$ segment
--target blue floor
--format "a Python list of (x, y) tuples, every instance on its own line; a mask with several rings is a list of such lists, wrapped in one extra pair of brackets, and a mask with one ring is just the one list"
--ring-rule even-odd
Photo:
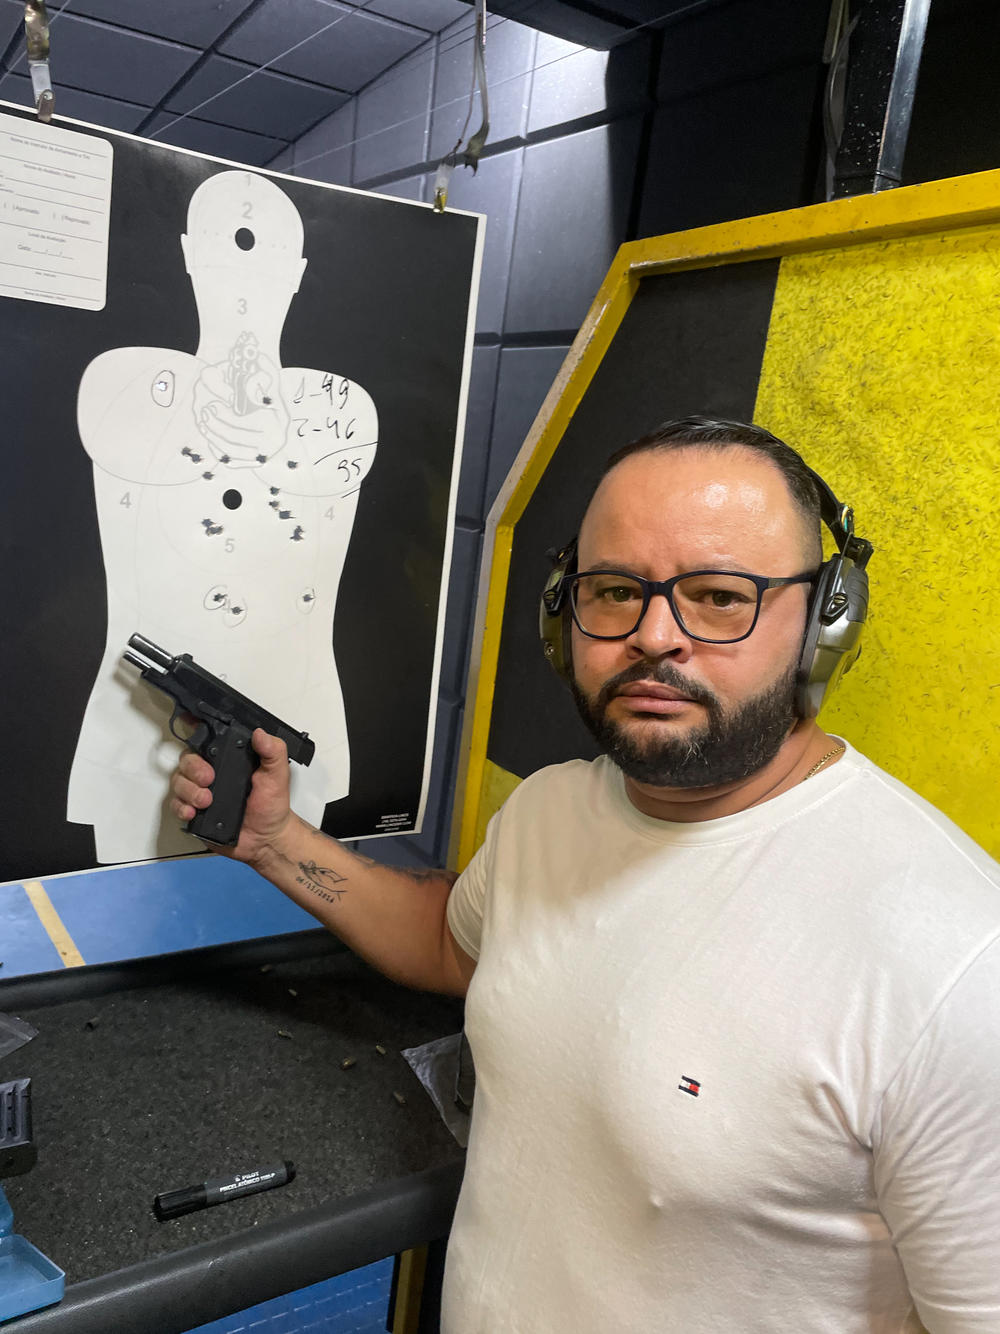
[[(316, 921), (246, 867), (220, 856), (196, 856), (38, 879), (85, 964), (95, 964), (315, 929)], [(197, 1328), (198, 1334), (385, 1334), (393, 1262), (390, 1258)], [(0, 978), (59, 969), (62, 959), (21, 882), (0, 883)]]

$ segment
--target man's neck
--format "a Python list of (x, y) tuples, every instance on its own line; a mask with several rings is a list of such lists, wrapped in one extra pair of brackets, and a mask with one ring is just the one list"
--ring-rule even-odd
[[(698, 822), (730, 815), (772, 799), (803, 781), (820, 761), (838, 746), (835, 738), (831, 738), (812, 720), (803, 720), (794, 727), (773, 759), (761, 769), (742, 780), (719, 787), (697, 788), (673, 788), (644, 783), (625, 777), (626, 792), (633, 805), (645, 815), (673, 822)], [(839, 756), (832, 756), (824, 768), (835, 762)]]

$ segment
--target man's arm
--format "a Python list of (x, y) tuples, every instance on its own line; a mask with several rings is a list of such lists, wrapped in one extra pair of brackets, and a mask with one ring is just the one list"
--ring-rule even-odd
[[(382, 866), (355, 853), (304, 822), (290, 810), (288, 760), (284, 743), (259, 729), (252, 736), (259, 760), (237, 846), (220, 851), (252, 866), (375, 967), (394, 980), (419, 989), (464, 996), (476, 962), (458, 946), (447, 925), (446, 908), (455, 873), (443, 870), (412, 871)], [(215, 777), (211, 765), (190, 751), (182, 759), (173, 780), (172, 811), (185, 822), (212, 803), (209, 786)]]

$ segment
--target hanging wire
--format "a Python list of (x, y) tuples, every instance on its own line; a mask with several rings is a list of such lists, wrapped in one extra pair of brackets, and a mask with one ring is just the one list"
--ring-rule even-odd
[[(392, 124), (311, 155), (295, 162), (295, 170), (307, 166), (333, 154), (354, 147), (380, 135), (396, 130), (423, 119), (426, 114), (423, 110)], [(491, 82), (493, 92), (506, 85), (557, 65), (593, 48), (575, 46), (572, 50), (550, 59), (530, 66), (526, 69)], [(724, 0), (693, 0), (689, 5), (669, 15), (670, 23), (691, 14), (718, 6)], [(622, 34), (623, 40), (662, 22), (660, 17), (634, 26)], [(431, 109), (432, 113), (444, 111), (462, 102), (462, 97), (434, 104)], [(449, 52), (475, 37), (462, 37), (449, 48)], [(501, 19), (487, 30), (491, 32), (502, 24), (515, 21), (511, 19)]]
[[(415, 70), (431, 66), (436, 58), (434, 50), (426, 51), (426, 47), (432, 44), (433, 36), (423, 46), (379, 77), (378, 85), (380, 90), (384, 89), (406, 77)], [(454, 33), (448, 38), (443, 37), (437, 51), (437, 58), (448, 55), (475, 40), (475, 26), (471, 32)], [(487, 34), (492, 34), (505, 25), (511, 24), (514, 20), (504, 17), (487, 14)], [(422, 57), (419, 61), (415, 58), (418, 54)]]
[[(280, 52), (269, 60), (266, 64), (252, 70), (211, 95), (189, 111), (182, 113), (147, 137), (156, 137), (179, 122), (189, 118), (194, 118), (195, 113), (261, 72), (269, 68), (312, 38), (308, 38), (297, 43), (286, 51)], [(381, 76), (380, 89), (390, 87), (415, 71), (424, 68), (428, 68), (434, 63), (435, 55), (441, 56), (449, 54), (474, 39), (469, 35), (464, 33), (455, 35), (442, 44), (436, 53), (432, 50), (421, 60), (408, 60), (404, 57), (406, 68), (396, 73), (390, 73), (389, 77)], [(496, 29), (514, 20), (491, 15), (492, 20), (487, 27), (491, 33)], [(344, 15), (312, 35), (314, 37), (334, 26), (350, 15)], [(350, 147), (361, 139), (357, 139), (339, 147)], [(361, 7), (366, 7), (373, 0), (365, 0), (365, 5), (358, 8), (355, 12), (360, 12)], [(451, 105), (460, 98), (443, 105)], [(428, 45), (433, 38), (423, 45)], [(408, 123), (404, 120), (401, 125)]]
[[(472, 82), (465, 120), (455, 145), (451, 152), (442, 159), (437, 170), (434, 191), (434, 209), (438, 212), (445, 212), (451, 175), (459, 160), (476, 174), (481, 153), (489, 133), (489, 106), (485, 59), (486, 29), (486, 0), (481, 0), (476, 17), (476, 28), (474, 40)], [(461, 146), (471, 120), (477, 89), (479, 94), (482, 117), (480, 127), (469, 139), (463, 151)]]
[[(366, 142), (378, 136), (404, 127), (409, 124), (423, 119), (427, 112), (421, 111), (392, 124), (324, 150), (296, 162), (296, 168), (309, 165), (330, 155)], [(589, 49), (577, 47), (574, 50), (540, 63), (532, 65), (525, 69), (492, 82), (491, 86), (494, 91), (508, 84), (522, 79), (572, 58)], [(433, 105), (431, 113), (445, 111), (463, 102), (464, 96)]]
[[(442, 36), (441, 43), (436, 50), (426, 48), (433, 47), (433, 34), (424, 43), (377, 78), (379, 91), (383, 91), (418, 71), (430, 68), (435, 62), (475, 40), (474, 28), (472, 33), (465, 32), (452, 34), (448, 39)], [(515, 21), (504, 17), (487, 15), (487, 35), (492, 34), (498, 29)], [(453, 99), (449, 106), (463, 99)]]
[[(183, 120), (194, 117), (195, 113), (272, 66), (337, 24), (368, 7), (372, 0), (364, 0), (363, 4), (327, 24), (309, 37), (301, 40), (216, 92), (189, 110), (175, 117), (147, 137), (156, 138)], [(422, 119), (427, 112), (422, 111), (392, 124), (315, 154), (296, 163), (296, 168), (308, 165), (332, 154), (355, 146), (379, 135), (395, 130)], [(590, 48), (576, 46), (572, 50), (493, 83), (495, 89), (571, 58)], [(689, 4), (669, 15), (667, 20), (671, 24), (684, 17), (702, 10), (718, 7), (725, 0), (693, 0)], [(620, 36), (623, 41), (663, 21), (659, 16), (625, 30)], [(424, 64), (432, 64), (436, 54), (430, 51), (426, 61), (412, 64), (381, 86), (387, 86)], [(440, 53), (445, 54), (456, 50), (467, 42), (476, 40), (476, 35), (462, 35), (442, 48)], [(501, 26), (515, 20), (488, 15), (496, 21), (487, 24), (487, 31), (492, 33)], [(432, 106), (431, 112), (441, 112), (461, 101), (461, 97)]]

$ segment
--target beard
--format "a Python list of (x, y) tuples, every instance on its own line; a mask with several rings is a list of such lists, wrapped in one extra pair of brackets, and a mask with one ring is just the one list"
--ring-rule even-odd
[[(571, 681), (572, 692), (583, 721), (600, 747), (628, 777), (648, 785), (677, 788), (715, 787), (740, 781), (761, 769), (774, 758), (798, 717), (795, 707), (797, 664), (793, 664), (767, 690), (726, 712), (712, 691), (688, 681), (672, 664), (644, 662), (627, 669), (605, 682), (592, 701)], [(608, 718), (608, 705), (623, 686), (640, 681), (652, 681), (675, 688), (705, 707), (708, 717), (704, 725), (676, 736), (673, 722), (660, 716), (646, 728), (624, 726)]]

